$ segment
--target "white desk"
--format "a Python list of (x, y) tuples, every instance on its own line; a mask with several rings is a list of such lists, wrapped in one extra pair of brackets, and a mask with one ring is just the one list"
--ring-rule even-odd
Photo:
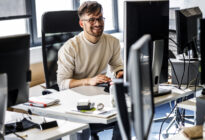
[[(183, 97), (193, 94), (195, 92), (194, 89), (195, 91), (194, 87), (188, 88), (190, 89), (181, 90), (174, 87), (167, 87), (169, 88), (173, 91), (171, 92), (173, 93), (162, 96), (156, 97), (154, 98), (154, 102), (155, 106), (158, 106), (169, 102), (180, 98)], [(197, 87), (196, 91), (197, 90), (198, 91), (202, 89), (201, 87)], [(165, 85), (164, 87), (166, 87)]]
[[(183, 134), (181, 133), (183, 132), (181, 132), (165, 140), (192, 140), (189, 138), (188, 138)], [(197, 139), (192, 139), (194, 140), (203, 140), (203, 138), (199, 138)]]
[(43, 95), (46, 96), (50, 96), (48, 97), (60, 99), (60, 104), (45, 108), (40, 108), (23, 105), (23, 104), (15, 106), (12, 108), (21, 109), (26, 111), (29, 109), (35, 114), (42, 116), (72, 121), (76, 122), (89, 123), (101, 123), (105, 124), (110, 123), (116, 121), (116, 116), (115, 116), (108, 118), (102, 118), (87, 116), (83, 116), (65, 113), (68, 109), (72, 108), (76, 108), (77, 102), (80, 99), (89, 99), (94, 102), (96, 103), (94, 104), (102, 103), (107, 107), (111, 107), (110, 98), (110, 97), (109, 93), (105, 92), (104, 93), (104, 88), (100, 87), (92, 86), (88, 86), (84, 87), (79, 87), (71, 90), (67, 90), (50, 94), (48, 95)]
[[(42, 131), (36, 128), (30, 129), (26, 131), (22, 132), (17, 132), (17, 134), (29, 140), (34, 140), (39, 139), (37, 140), (53, 139), (57, 139), (67, 135), (71, 135), (71, 139), (76, 139), (76, 135), (75, 134), (79, 131), (89, 128), (90, 127), (86, 124), (72, 122), (61, 120), (57, 120), (58, 126), (59, 127), (49, 128), (51, 129), (42, 130)], [(23, 117), (28, 117), (28, 116), (24, 114), (24, 115), (20, 113), (6, 111), (6, 122), (9, 123), (14, 122), (17, 120), (22, 120)], [(31, 121), (36, 123), (40, 124), (44, 121), (43, 117), (38, 116), (30, 115), (32, 119)], [(5, 136), (5, 140), (14, 139), (18, 138), (13, 134), (10, 134)], [(45, 118), (46, 121), (48, 122), (54, 120), (54, 119), (49, 118)]]
[[(92, 86), (84, 86), (76, 88), (75, 88), (71, 90), (67, 90), (47, 95), (45, 95), (54, 98), (60, 99), (60, 105), (57, 105), (45, 108), (40, 108), (23, 105), (18, 105), (13, 107), (13, 108), (25, 110), (27, 111), (29, 109), (35, 114), (42, 116), (72, 121), (76, 122), (89, 123), (101, 123), (105, 124), (110, 123), (114, 121), (116, 121), (116, 116), (113, 116), (109, 118), (102, 118), (86, 116), (87, 117), (78, 115), (64, 113), (70, 108), (75, 108), (79, 99), (89, 99), (97, 104), (98, 103), (103, 103), (106, 107), (111, 107), (110, 98), (110, 97), (109, 93), (105, 92), (104, 93), (104, 88), (100, 87)], [(157, 97), (153, 100), (156, 106), (175, 100), (181, 97), (186, 96), (194, 92), (189, 89), (183, 91), (175, 89), (174, 88), (173, 93), (172, 93), (168, 95)]]

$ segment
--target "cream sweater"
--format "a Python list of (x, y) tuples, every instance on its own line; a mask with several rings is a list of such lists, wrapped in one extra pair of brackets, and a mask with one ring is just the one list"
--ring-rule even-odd
[(108, 64), (110, 65), (111, 71), (115, 73), (116, 72), (121, 69), (123, 69), (123, 64), (122, 59), (120, 55), (120, 47), (119, 40), (110, 35), (106, 34), (102, 34), (102, 35), (99, 41), (95, 44), (92, 43), (87, 40), (84, 36), (84, 32), (81, 32), (76, 36), (68, 40), (61, 48), (58, 53), (58, 61), (57, 80), (59, 87), (61, 90), (69, 88), (69, 84), (71, 79), (80, 79), (93, 77), (99, 74), (104, 74), (106, 73)]

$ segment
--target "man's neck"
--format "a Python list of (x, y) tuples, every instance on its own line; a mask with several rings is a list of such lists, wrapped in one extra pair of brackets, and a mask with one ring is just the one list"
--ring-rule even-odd
[(87, 40), (92, 43), (95, 44), (99, 41), (101, 36), (97, 37), (93, 36), (90, 35), (85, 32), (84, 31), (84, 35)]

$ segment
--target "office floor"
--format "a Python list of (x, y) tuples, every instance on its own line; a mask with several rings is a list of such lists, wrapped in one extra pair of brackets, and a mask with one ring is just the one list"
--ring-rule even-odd
[[(153, 122), (150, 132), (148, 140), (159, 140), (159, 133), (162, 122), (162, 121), (160, 122)], [(162, 105), (156, 108), (155, 113), (155, 114), (154, 118), (158, 118), (166, 116), (167, 113), (170, 113), (170, 108), (169, 104), (166, 104)], [(112, 130), (108, 130), (104, 131), (100, 133), (99, 134), (100, 140), (111, 140), (112, 134)], [(173, 125), (169, 131), (168, 133), (170, 137), (174, 135), (174, 134), (178, 132), (177, 131), (175, 125)], [(170, 119), (165, 122), (163, 126), (162, 131), (162, 133), (164, 129), (165, 130), (171, 120), (172, 119)], [(192, 115), (195, 114), (191, 111), (188, 111), (187, 110), (186, 115)], [(185, 123), (185, 126), (189, 126), (192, 124)], [(161, 140), (165, 139), (161, 136), (160, 140)]]

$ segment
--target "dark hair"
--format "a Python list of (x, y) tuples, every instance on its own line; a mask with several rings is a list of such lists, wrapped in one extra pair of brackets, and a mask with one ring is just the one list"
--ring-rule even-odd
[(99, 15), (102, 11), (102, 5), (95, 1), (85, 1), (78, 9), (78, 15), (80, 19), (82, 16), (83, 15), (86, 13), (90, 14), (94, 13), (98, 11), (97, 15), (98, 13)]

